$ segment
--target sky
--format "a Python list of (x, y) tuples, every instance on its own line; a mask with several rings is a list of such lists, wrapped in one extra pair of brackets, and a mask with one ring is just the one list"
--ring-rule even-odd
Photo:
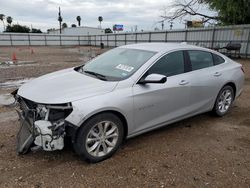
[[(0, 0), (0, 14), (13, 17), (13, 24), (18, 24), (40, 29), (45, 32), (50, 28), (58, 28), (59, 24), (57, 20), (58, 16), (58, 7), (61, 6), (61, 13), (63, 18), (63, 22), (66, 22), (69, 27), (72, 24), (77, 24), (76, 16), (81, 16), (81, 26), (99, 27), (99, 23), (97, 19), (99, 15), (103, 17), (102, 28), (111, 28), (115, 24), (123, 24), (126, 31), (131, 31), (132, 27), (134, 29), (137, 24), (137, 30), (154, 30), (155, 27), (161, 28), (161, 23), (156, 23), (163, 19), (159, 18), (163, 13), (163, 8), (168, 6), (175, 0), (98, 0)], [(178, 20), (173, 25), (173, 29), (185, 28), (183, 21)], [(169, 29), (169, 23), (165, 21), (165, 29)], [(0, 22), (0, 31), (3, 31), (3, 24)]]

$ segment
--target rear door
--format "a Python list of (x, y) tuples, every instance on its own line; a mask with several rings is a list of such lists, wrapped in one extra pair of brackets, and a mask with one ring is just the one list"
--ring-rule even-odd
[(223, 58), (219, 57), (218, 56), (206, 51), (194, 50), (188, 50), (184, 52), (187, 53), (189, 62), (192, 70), (190, 73), (191, 77), (190, 78), (190, 113), (198, 113), (202, 112), (207, 111), (213, 108), (214, 102), (221, 87), (223, 83), (223, 70), (219, 64), (224, 63)]
[(136, 128), (135, 132), (146, 130), (161, 124), (175, 119), (183, 116), (188, 113), (187, 108), (189, 104), (189, 100), (190, 90), (189, 88), (190, 76), (187, 72), (186, 67), (184, 61), (184, 55), (183, 51), (177, 51), (168, 54), (159, 59), (153, 66), (151, 66), (144, 76), (155, 73), (160, 74), (167, 76), (167, 80), (165, 84), (160, 84), (152, 83), (143, 85), (139, 84), (135, 84), (133, 88), (134, 102), (134, 106), (135, 122)]

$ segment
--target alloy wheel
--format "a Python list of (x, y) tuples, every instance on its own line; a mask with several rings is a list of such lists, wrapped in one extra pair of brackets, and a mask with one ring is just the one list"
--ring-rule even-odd
[(227, 89), (223, 91), (219, 97), (218, 104), (218, 110), (222, 113), (223, 113), (227, 112), (231, 105), (233, 98), (231, 90)]
[(119, 132), (118, 128), (116, 124), (110, 121), (103, 121), (94, 125), (90, 130), (86, 138), (85, 146), (88, 153), (93, 156), (96, 157), (100, 157), (104, 156), (108, 154), (114, 149), (116, 145), (118, 140)]

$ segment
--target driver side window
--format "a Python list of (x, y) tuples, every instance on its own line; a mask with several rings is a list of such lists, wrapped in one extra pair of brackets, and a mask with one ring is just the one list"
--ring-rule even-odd
[(147, 75), (155, 73), (157, 74), (161, 74), (167, 76), (167, 77), (176, 75), (184, 73), (184, 58), (183, 51), (178, 51), (167, 54), (160, 59), (148, 70)]

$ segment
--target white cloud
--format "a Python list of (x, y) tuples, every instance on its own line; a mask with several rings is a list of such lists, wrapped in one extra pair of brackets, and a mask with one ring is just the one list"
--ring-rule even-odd
[[(57, 19), (58, 15), (58, 7), (61, 7), (63, 22), (66, 22), (69, 26), (74, 23), (77, 24), (76, 16), (80, 15), (82, 19), (82, 26), (91, 26), (96, 27), (100, 24), (97, 20), (97, 16), (103, 16), (104, 20), (102, 24), (104, 28), (108, 27), (112, 28), (112, 24), (124, 24), (124, 27), (128, 30), (137, 24), (138, 29), (151, 30), (154, 28), (157, 21), (161, 20), (160, 16), (162, 7), (169, 5), (174, 0), (118, 0), (77, 0), (24, 0), (20, 1), (16, 0), (0, 0), (1, 9), (1, 13), (12, 17), (14, 23), (24, 24), (28, 26), (32, 25), (33, 27), (42, 29), (42, 31), (46, 31), (49, 28), (58, 28), (58, 23)], [(0, 22), (0, 30), (3, 30), (2, 24)], [(177, 27), (185, 27), (177, 23)], [(160, 27), (159, 23), (158, 27)]]

